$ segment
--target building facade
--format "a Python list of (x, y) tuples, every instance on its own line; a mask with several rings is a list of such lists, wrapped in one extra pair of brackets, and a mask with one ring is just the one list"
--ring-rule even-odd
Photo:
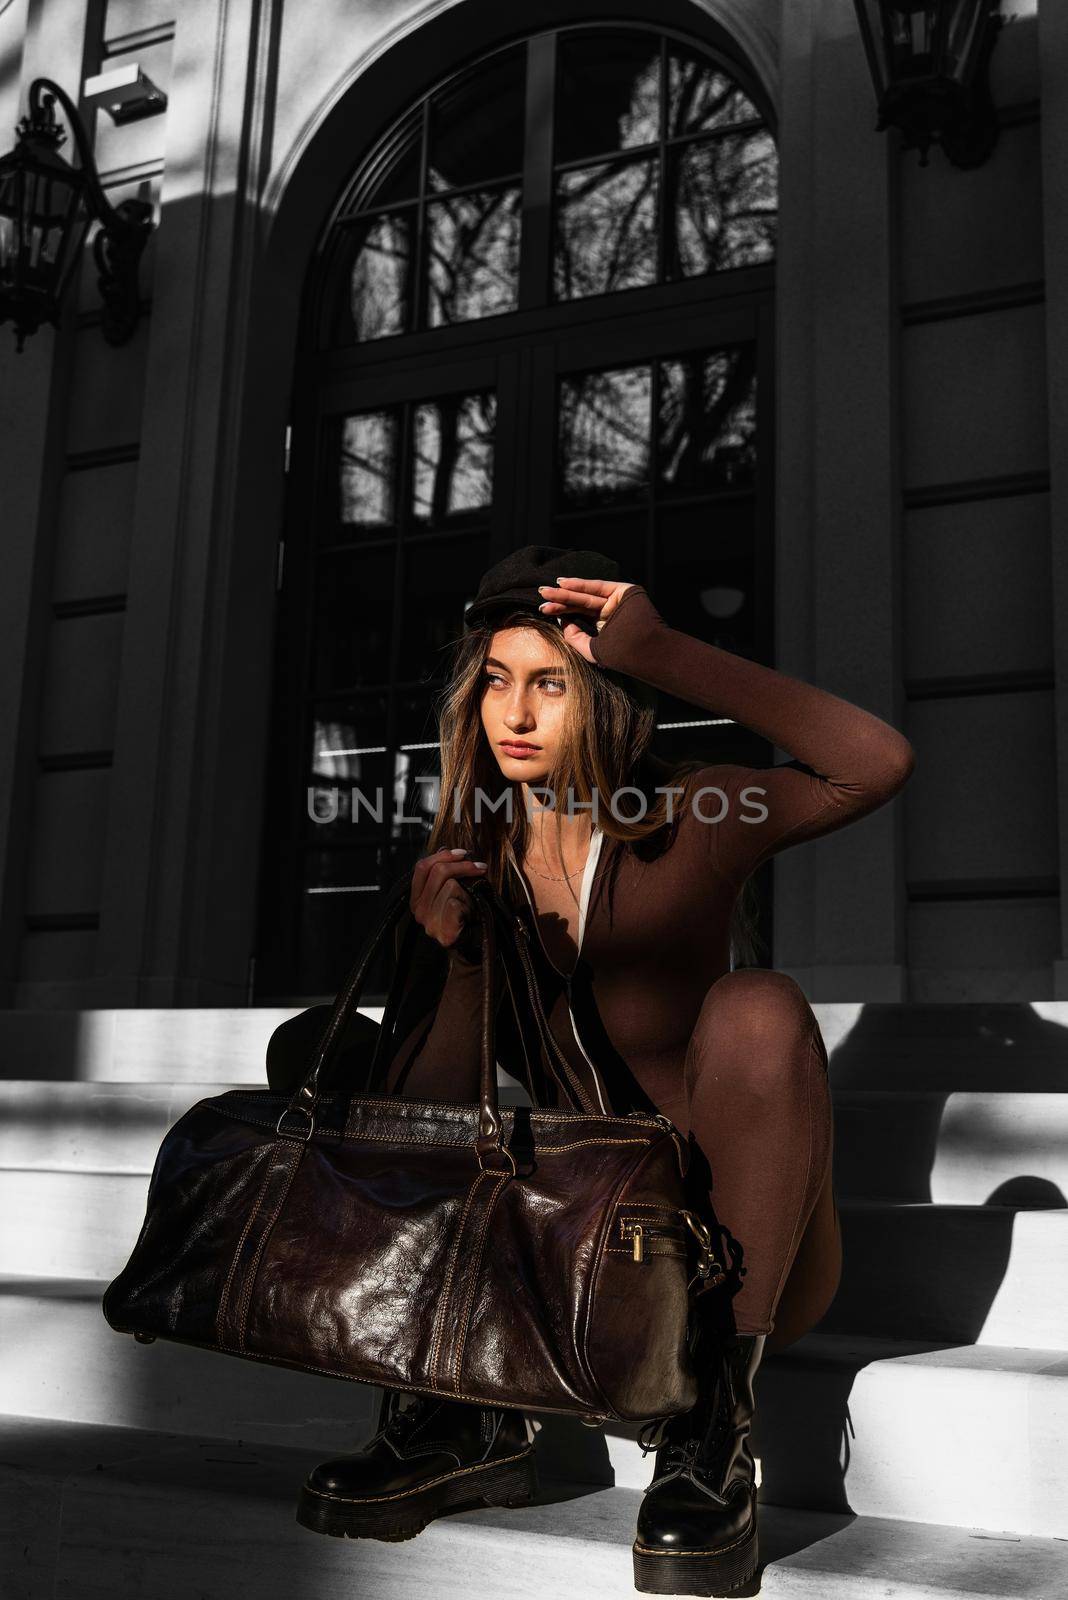
[[(523, 542), (604, 547), (649, 589), (667, 620), (841, 694), (901, 727), (917, 750), (916, 774), (895, 802), (850, 828), (775, 859), (766, 872), (772, 964), (795, 975), (813, 1001), (1068, 999), (1068, 551), (1058, 533), (1068, 501), (1068, 18), (1034, 0), (1006, 4), (990, 77), (1001, 129), (991, 159), (970, 171), (901, 150), (896, 132), (876, 134), (873, 90), (852, 0), (692, 0), (358, 5), (136, 0), (12, 0), (0, 10), (0, 127), (14, 128), (38, 75), (77, 91), (96, 71), (134, 62), (168, 95), (166, 112), (127, 123), (90, 119), (106, 192), (152, 199), (158, 224), (142, 269), (143, 316), (129, 344), (106, 344), (89, 259), (61, 328), (32, 336), (21, 356), (0, 328), (5, 583), (0, 591), (0, 939), (3, 1004), (25, 1008), (283, 1004), (331, 995), (391, 872), (426, 824), (409, 801), (433, 785), (432, 673), (485, 564)], [(666, 705), (659, 750), (772, 760), (691, 708)], [(312, 820), (306, 801), (355, 784), (405, 794), (399, 815)]]

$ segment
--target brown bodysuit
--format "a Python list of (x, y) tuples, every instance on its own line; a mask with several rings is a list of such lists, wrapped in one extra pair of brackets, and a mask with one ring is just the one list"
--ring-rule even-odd
[[(814, 1015), (800, 987), (783, 973), (730, 966), (729, 927), (735, 898), (749, 873), (782, 848), (831, 832), (883, 805), (903, 787), (915, 764), (910, 742), (884, 720), (826, 691), (682, 633), (663, 622), (644, 586), (634, 585), (590, 644), (595, 659), (694, 705), (743, 724), (794, 758), (770, 769), (722, 763), (704, 767), (689, 784), (697, 806), (710, 820), (704, 822), (681, 796), (668, 847), (649, 854), (595, 831), (583, 885), (586, 914), (580, 921), (577, 962), (569, 975), (550, 959), (538, 928), (537, 877), (528, 880), (514, 861), (502, 893), (529, 917), (541, 991), (554, 1033), (583, 1084), (613, 1112), (655, 1107), (692, 1135), (712, 1170), (711, 1200), (717, 1217), (743, 1249), (746, 1272), (733, 1306), (739, 1332), (774, 1332), (770, 1349), (790, 1342), (820, 1318), (837, 1289), (841, 1240), (831, 1178), (832, 1118), (825, 1047)], [(480, 971), (454, 949), (447, 954), (438, 1003), (405, 1032), (391, 1062), (389, 1088), (408, 1097), (469, 1101), (477, 1096)], [(514, 1024), (498, 1005), (497, 1059), (507, 1072), (526, 1082)]]

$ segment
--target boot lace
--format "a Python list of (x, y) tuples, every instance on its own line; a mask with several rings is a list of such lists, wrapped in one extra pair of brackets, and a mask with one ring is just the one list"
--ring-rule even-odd
[(364, 1448), (369, 1449), (380, 1440), (401, 1444), (424, 1417), (429, 1402), (428, 1397), (416, 1394), (409, 1396), (403, 1395), (393, 1401), (387, 1419), (367, 1442)]

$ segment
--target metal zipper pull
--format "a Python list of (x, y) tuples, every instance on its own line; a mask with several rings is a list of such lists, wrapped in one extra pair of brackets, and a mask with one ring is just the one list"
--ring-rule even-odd
[(643, 1259), (643, 1226), (639, 1223), (633, 1224), (632, 1237), (633, 1242), (632, 1259), (636, 1262), (641, 1262)]

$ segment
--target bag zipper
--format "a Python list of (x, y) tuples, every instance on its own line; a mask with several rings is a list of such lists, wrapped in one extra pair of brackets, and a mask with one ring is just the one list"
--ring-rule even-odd
[(623, 1218), (619, 1221), (622, 1240), (632, 1242), (632, 1259), (636, 1262), (643, 1262), (645, 1258), (645, 1240), (655, 1238), (670, 1238), (681, 1244), (685, 1244), (685, 1232), (680, 1224), (662, 1224)]

